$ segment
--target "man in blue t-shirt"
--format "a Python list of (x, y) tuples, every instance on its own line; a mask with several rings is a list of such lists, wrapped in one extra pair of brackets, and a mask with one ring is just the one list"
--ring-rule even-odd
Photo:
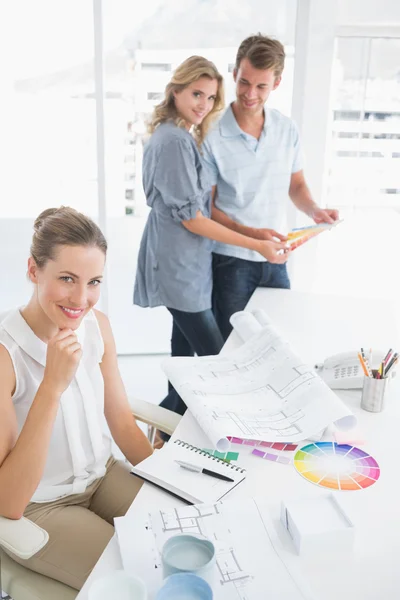
[[(238, 49), (233, 75), (236, 86), (236, 99), (228, 108), (220, 120), (207, 136), (203, 146), (203, 155), (210, 172), (213, 186), (213, 202), (212, 219), (240, 233), (260, 239), (270, 239), (287, 240), (278, 231), (282, 228), (285, 217), (288, 195), (296, 207), (318, 223), (331, 223), (338, 219), (338, 211), (333, 209), (321, 209), (313, 200), (304, 177), (298, 130), (294, 122), (276, 110), (265, 105), (271, 92), (279, 86), (284, 66), (285, 53), (283, 45), (278, 41), (259, 34), (245, 39)], [(286, 264), (271, 264), (253, 251), (216, 242), (213, 258), (213, 308), (223, 336), (227, 338), (232, 328), (228, 320), (232, 314), (244, 308), (257, 287), (290, 288)]]

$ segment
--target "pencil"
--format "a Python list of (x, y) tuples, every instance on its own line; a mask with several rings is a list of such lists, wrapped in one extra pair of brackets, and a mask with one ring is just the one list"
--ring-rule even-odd
[(391, 365), (391, 366), (386, 369), (385, 376), (387, 377), (389, 373), (397, 363), (398, 361), (398, 356)]
[(370, 377), (370, 376), (364, 361), (360, 353), (358, 353), (358, 357), (364, 373), (366, 377)]
[(390, 348), (387, 353), (383, 361), (385, 365), (386, 365), (389, 359), (392, 352), (393, 352), (392, 348)]
[(384, 376), (384, 363), (383, 360), (380, 366), (379, 373), (380, 371), (380, 378), (383, 378)]
[(390, 370), (397, 360), (399, 355), (397, 354), (399, 353), (395, 353), (390, 360), (388, 365), (387, 366), (385, 370), (385, 374), (387, 374), (389, 370)]
[(370, 365), (365, 355), (364, 348), (361, 348), (361, 354), (364, 364), (365, 368), (366, 367), (368, 374), (369, 377), (374, 378), (374, 376)]

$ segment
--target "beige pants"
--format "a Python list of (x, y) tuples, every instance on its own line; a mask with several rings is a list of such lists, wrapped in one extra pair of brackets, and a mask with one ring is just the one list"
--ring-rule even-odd
[(81, 588), (114, 533), (113, 518), (124, 515), (140, 489), (143, 482), (130, 474), (127, 466), (111, 458), (108, 462), (105, 476), (95, 481), (84, 493), (72, 495), (49, 503), (31, 503), (27, 506), (24, 516), (35, 522), (49, 533), (49, 540), (45, 547), (29, 560), (22, 560), (10, 554), (12, 558), (27, 568), (62, 582), (78, 590)]

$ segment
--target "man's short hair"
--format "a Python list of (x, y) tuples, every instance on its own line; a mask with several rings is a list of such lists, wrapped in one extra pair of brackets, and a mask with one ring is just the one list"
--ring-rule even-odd
[(277, 40), (263, 35), (261, 33), (248, 37), (240, 45), (236, 57), (235, 69), (238, 70), (243, 59), (247, 58), (254, 68), (265, 70), (268, 69), (273, 69), (276, 77), (280, 77), (284, 69), (285, 53), (284, 46)]

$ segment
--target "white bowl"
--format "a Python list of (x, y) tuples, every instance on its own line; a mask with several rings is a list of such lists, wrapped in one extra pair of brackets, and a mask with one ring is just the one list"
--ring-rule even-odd
[(109, 600), (113, 598), (120, 600), (148, 600), (146, 587), (143, 581), (135, 576), (129, 574), (122, 570), (118, 570), (94, 581), (89, 590), (88, 596), (89, 600)]

